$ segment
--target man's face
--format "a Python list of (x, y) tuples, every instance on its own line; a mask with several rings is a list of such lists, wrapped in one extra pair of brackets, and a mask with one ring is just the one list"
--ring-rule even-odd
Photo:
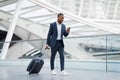
[(58, 18), (58, 23), (62, 23), (64, 19), (64, 16), (62, 15), (61, 14)]

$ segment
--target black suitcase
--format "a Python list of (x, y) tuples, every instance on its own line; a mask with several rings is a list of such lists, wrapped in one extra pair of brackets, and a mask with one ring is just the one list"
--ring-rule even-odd
[(38, 74), (43, 66), (44, 62), (44, 60), (39, 58), (35, 58), (37, 59), (33, 59), (30, 63), (27, 68), (27, 71), (29, 72), (29, 76), (31, 74)]
[(29, 71), (29, 75), (32, 74), (38, 74), (42, 68), (44, 64), (45, 51), (44, 54), (42, 57), (43, 58), (38, 57), (33, 59), (32, 60), (29, 64), (27, 68), (28, 73)]

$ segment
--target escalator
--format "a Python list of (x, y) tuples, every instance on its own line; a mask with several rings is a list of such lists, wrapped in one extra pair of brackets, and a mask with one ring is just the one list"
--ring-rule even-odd
[(20, 57), (18, 58), (21, 59), (29, 59), (37, 57), (40, 57), (44, 54), (39, 50), (37, 49), (33, 49), (29, 51)]

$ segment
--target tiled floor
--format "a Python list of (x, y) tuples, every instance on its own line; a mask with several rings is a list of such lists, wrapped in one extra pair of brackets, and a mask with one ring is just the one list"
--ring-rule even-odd
[(60, 73), (59, 69), (56, 70), (58, 74), (56, 76), (52, 75), (50, 75), (50, 69), (46, 68), (45, 69), (44, 67), (38, 75), (28, 75), (28, 72), (26, 72), (26, 67), (20, 66), (12, 66), (10, 67), (0, 66), (0, 80), (120, 80), (120, 72), (109, 72), (97, 71), (81, 70), (76, 70), (66, 69), (66, 70), (69, 74), (69, 76), (61, 76)]

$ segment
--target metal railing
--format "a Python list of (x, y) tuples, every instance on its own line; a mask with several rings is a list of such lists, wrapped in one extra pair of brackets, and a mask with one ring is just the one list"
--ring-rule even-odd
[[(72, 37), (64, 38), (64, 42), (65, 46), (64, 51), (65, 49), (65, 56), (67, 65), (66, 65), (69, 69), (70, 67), (70, 63), (74, 63), (77, 67), (76, 68), (84, 69), (82, 68), (85, 68), (81, 66), (88, 65), (85, 69), (89, 68), (88, 67), (92, 69), (95, 67), (98, 69), (97, 67), (98, 67), (107, 71), (120, 71), (118, 67), (120, 67), (120, 35), (118, 34), (110, 34), (112, 35), (108, 35), (92, 36), (88, 36), (76, 37)], [(42, 55), (42, 51), (44, 47), (45, 49), (46, 39), (34, 39), (32, 40), (20, 40), (14, 41), (0, 42), (0, 45), (3, 45), (3, 43), (15, 43), (14, 45), (10, 47), (8, 52), (7, 55), (6, 60), (11, 59), (15, 60), (30, 59), (35, 58), (37, 56), (41, 57)], [(50, 58), (50, 50), (49, 53), (46, 57), (46, 61), (48, 61)], [(59, 55), (57, 55), (56, 58), (57, 61), (59, 60)], [(59, 65), (58, 62), (57, 62), (57, 66)], [(93, 67), (91, 67), (92, 65)]]

